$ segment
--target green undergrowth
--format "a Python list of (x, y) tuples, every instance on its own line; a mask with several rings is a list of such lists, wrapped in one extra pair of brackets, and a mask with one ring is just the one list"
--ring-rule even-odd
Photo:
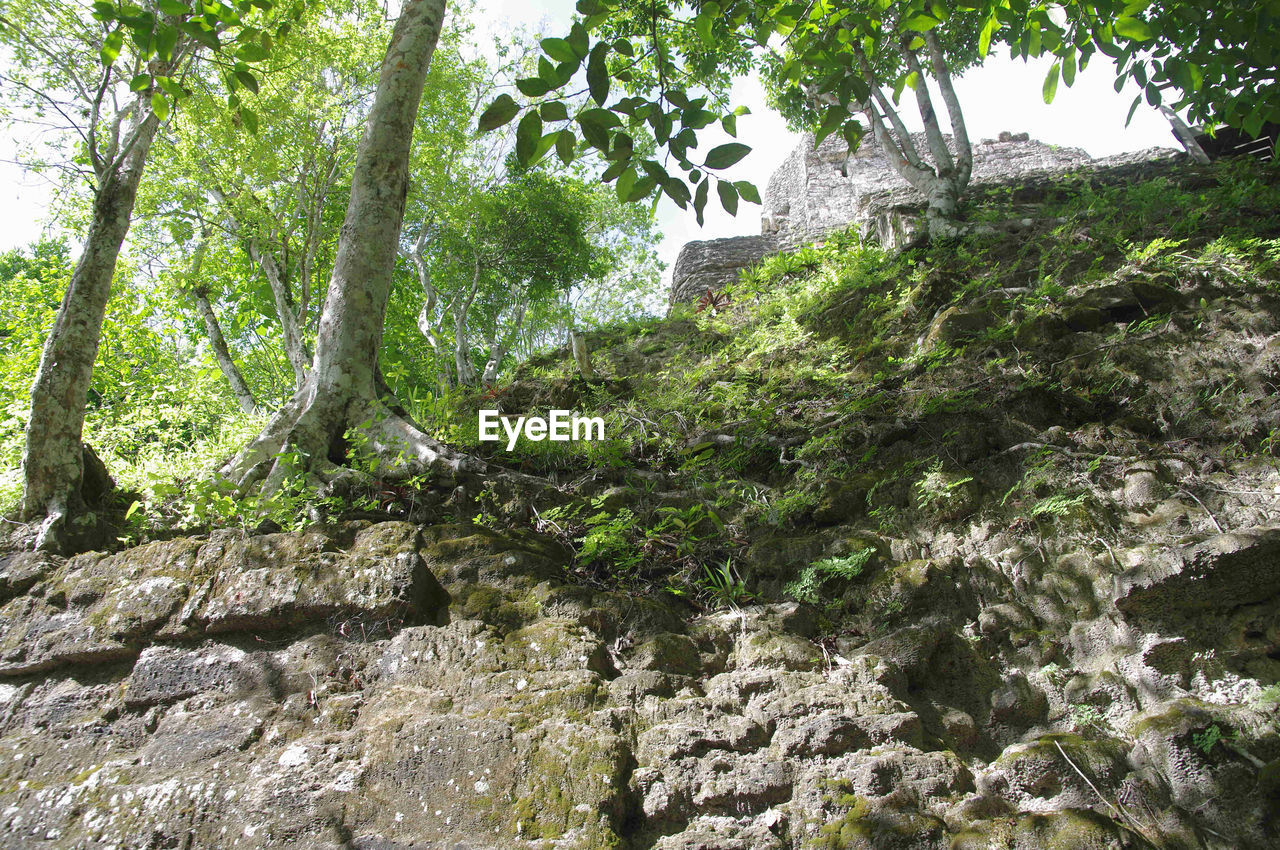
[[(1280, 183), (1276, 167), (1242, 162), (1173, 169), (1147, 181), (1110, 185), (1067, 176), (1033, 196), (1002, 190), (976, 195), (967, 214), (976, 223), (1031, 217), (1031, 226), (1011, 234), (980, 233), (891, 255), (849, 233), (766, 259), (730, 287), (732, 306), (719, 314), (678, 307), (669, 318), (588, 334), (596, 375), (585, 380), (563, 348), (525, 362), (507, 386), (460, 400), (443, 435), (500, 464), (581, 483), (581, 496), (612, 486), (632, 494), (624, 507), (602, 507), (564, 536), (594, 580), (609, 574), (671, 590), (701, 572), (686, 556), (650, 558), (665, 493), (680, 492), (714, 507), (726, 530), (699, 540), (700, 557), (719, 565), (733, 560), (747, 592), (768, 584), (776, 594), (820, 603), (825, 581), (858, 582), (856, 570), (824, 572), (821, 557), (791, 564), (772, 586), (746, 551), (752, 541), (850, 523), (886, 536), (987, 518), (1040, 533), (1105, 525), (1116, 509), (1097, 494), (1118, 486), (1130, 460), (1161, 445), (1188, 443), (1227, 459), (1270, 458), (1275, 443), (1265, 390), (1233, 376), (1231, 363), (1206, 361), (1182, 376), (1169, 373), (1205, 340), (1240, 333), (1239, 317), (1267, 312), (1280, 295)], [(595, 443), (520, 442), (513, 450), (476, 440), (476, 411), (488, 407), (516, 416), (565, 407), (605, 419), (607, 440)], [(600, 534), (613, 535), (612, 550), (601, 548)]]
[[(89, 421), (113, 470), (143, 494), (133, 520), (139, 540), (162, 524), (252, 525), (265, 517), (284, 528), (344, 513), (431, 521), (470, 519), (492, 527), (523, 526), (556, 538), (574, 553), (566, 569), (573, 580), (684, 598), (704, 607), (730, 607), (751, 599), (797, 599), (823, 608), (835, 598), (862, 599), (882, 566), (839, 540), (898, 538), (983, 520), (1033, 536), (1097, 530), (1115, 519), (1111, 498), (1138, 457), (1176, 453), (1223, 462), (1273, 463), (1280, 424), (1265, 380), (1240, 373), (1280, 310), (1280, 168), (1251, 162), (1165, 168), (1151, 178), (1107, 185), (1071, 175), (1031, 189), (978, 191), (965, 212), (972, 223), (1032, 220), (1017, 233), (984, 232), (891, 255), (847, 232), (765, 260), (730, 287), (730, 307), (718, 313), (680, 306), (668, 318), (636, 320), (586, 333), (595, 373), (584, 378), (565, 347), (535, 355), (495, 388), (414, 395), (410, 411), (433, 435), (496, 466), (543, 477), (560, 490), (560, 500), (483, 490), (469, 504), (432, 502), (430, 480), (346, 493), (327, 505), (289, 489), (270, 504), (247, 505), (194, 476), (246, 440), (256, 424), (228, 415), (221, 427), (195, 427), (187, 444), (162, 441), (169, 466), (142, 450), (128, 463), (131, 434)], [(483, 408), (518, 417), (565, 409), (604, 419), (606, 440), (572, 442), (480, 442), (477, 412)]]

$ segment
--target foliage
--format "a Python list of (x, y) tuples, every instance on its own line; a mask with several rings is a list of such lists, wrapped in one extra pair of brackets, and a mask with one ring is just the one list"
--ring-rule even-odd
[(816, 605), (823, 602), (823, 592), (828, 582), (834, 580), (849, 581), (859, 576), (869, 561), (876, 553), (876, 549), (868, 547), (844, 557), (835, 557), (823, 559), (810, 564), (801, 570), (797, 578), (785, 586), (784, 593), (797, 601)]
[(1192, 734), (1192, 739), (1196, 747), (1205, 755), (1209, 755), (1212, 751), (1224, 737), (1222, 730), (1216, 722), (1207, 727)]
[[(245, 422), (211, 362), (182, 338), (165, 332), (168, 304), (162, 296), (128, 283), (129, 269), (125, 270), (105, 323), (86, 413), (85, 440), (94, 446), (123, 487), (147, 491), (157, 477), (201, 475), (221, 455), (246, 436)], [(5, 412), (0, 427), (0, 465), (6, 470), (0, 489), (0, 499), (6, 508), (18, 498), (18, 470), (31, 376), (39, 359), (45, 330), (51, 323), (70, 273), (69, 250), (60, 242), (43, 242), (27, 250), (0, 254), (0, 332), (6, 344), (0, 348), (4, 379), (0, 383), (0, 408)]]
[(1148, 2), (1123, 2), (1119, 0), (1071, 0), (1053, 4), (1065, 14), (1045, 16), (1039, 21), (1040, 45), (1059, 59), (1051, 68), (1050, 79), (1056, 81), (1059, 71), (1070, 86), (1077, 68), (1083, 68), (1096, 51), (1116, 60), (1117, 90), (1128, 80), (1143, 89), (1134, 102), (1134, 108), (1144, 99), (1152, 106), (1166, 105), (1179, 112), (1186, 111), (1191, 122), (1226, 123), (1257, 137), (1265, 123), (1280, 123), (1280, 89), (1276, 88), (1277, 58), (1273, 40), (1258, 37), (1260, 33), (1273, 32), (1280, 23), (1280, 15), (1274, 5), (1253, 0)]

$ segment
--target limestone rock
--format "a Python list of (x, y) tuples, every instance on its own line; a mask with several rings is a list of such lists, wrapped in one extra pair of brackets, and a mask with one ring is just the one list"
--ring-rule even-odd
[(739, 272), (753, 265), (775, 249), (774, 240), (767, 236), (747, 236), (690, 242), (683, 246), (673, 269), (671, 299), (671, 304), (696, 302), (708, 290), (719, 292), (726, 284), (737, 281)]

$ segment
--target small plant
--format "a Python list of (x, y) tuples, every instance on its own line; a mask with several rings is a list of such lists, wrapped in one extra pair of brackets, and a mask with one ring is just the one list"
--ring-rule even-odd
[(1224, 737), (1221, 729), (1217, 723), (1212, 723), (1206, 728), (1198, 732), (1192, 733), (1192, 740), (1196, 747), (1206, 756), (1210, 754), (1213, 749)]
[(616, 571), (627, 571), (639, 564), (642, 558), (640, 551), (632, 543), (631, 534), (636, 524), (634, 513), (629, 509), (623, 508), (613, 515), (602, 511), (588, 517), (583, 521), (587, 529), (578, 552), (579, 558), (585, 563), (599, 562), (608, 564)]
[(719, 565), (707, 563), (703, 565), (703, 575), (698, 585), (714, 602), (718, 603), (717, 607), (726, 607), (736, 610), (745, 602), (749, 601), (754, 597), (746, 588), (745, 584), (734, 566), (732, 556)]
[(1061, 687), (1070, 677), (1070, 673), (1055, 662), (1051, 662), (1041, 667), (1040, 672), (1046, 680), (1056, 687)]
[(817, 561), (805, 567), (796, 579), (785, 586), (783, 592), (797, 601), (812, 604), (819, 604), (820, 592), (827, 581), (831, 579), (851, 580), (858, 577), (875, 552), (874, 548), (868, 547), (848, 556), (837, 558), (829, 558)]
[(1274, 684), (1258, 692), (1253, 698), (1253, 702), (1263, 705), (1268, 705), (1275, 706), (1280, 705), (1280, 684)]
[(941, 460), (935, 462), (914, 486), (917, 506), (920, 510), (940, 514), (949, 514), (962, 507), (966, 501), (963, 487), (974, 480), (972, 476), (960, 476), (944, 472)]
[(1072, 704), (1070, 714), (1072, 726), (1075, 731), (1080, 732), (1091, 730), (1102, 730), (1107, 724), (1105, 717), (1102, 712), (1097, 706), (1086, 704)]
[(1087, 501), (1088, 497), (1087, 492), (1073, 496), (1069, 496), (1065, 494), (1054, 494), (1039, 501), (1031, 507), (1029, 512), (1032, 517), (1051, 516), (1062, 518), (1067, 516)]

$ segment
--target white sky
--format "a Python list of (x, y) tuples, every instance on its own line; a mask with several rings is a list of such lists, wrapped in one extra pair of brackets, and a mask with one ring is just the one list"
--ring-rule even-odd
[[(1119, 95), (1114, 91), (1112, 67), (1106, 57), (1097, 57), (1070, 89), (1060, 85), (1054, 104), (1044, 105), (1040, 89), (1048, 62), (1028, 66), (1005, 58), (993, 58), (956, 82), (971, 137), (975, 140), (997, 136), (1002, 131), (1029, 132), (1031, 137), (1050, 144), (1081, 147), (1095, 157), (1154, 146), (1177, 146), (1166, 120), (1144, 103), (1127, 129), (1124, 120), (1137, 89), (1131, 86)], [(752, 181), (763, 192), (771, 173), (800, 141), (798, 136), (789, 132), (780, 117), (766, 108), (762, 89), (757, 80), (742, 79), (733, 87), (733, 103), (750, 107), (753, 114), (739, 119), (739, 140), (753, 147), (752, 153), (727, 173), (731, 179)], [(46, 231), (50, 193), (47, 181), (5, 162), (0, 164), (0, 251), (29, 243)], [(699, 229), (692, 211), (682, 211), (664, 197), (659, 206), (659, 219), (665, 238), (659, 251), (663, 260), (672, 266), (681, 246), (687, 241), (759, 233), (759, 207), (743, 203), (734, 219), (722, 211), (714, 199), (709, 203), (705, 226)], [(482, 4), (477, 20), (481, 27), (496, 32), (522, 25), (554, 35), (565, 35), (575, 0), (491, 0)], [(0, 159), (13, 159), (13, 138), (0, 137)], [(707, 136), (700, 146), (706, 151), (722, 140)], [(904, 116), (911, 116), (915, 108), (904, 99)]]

